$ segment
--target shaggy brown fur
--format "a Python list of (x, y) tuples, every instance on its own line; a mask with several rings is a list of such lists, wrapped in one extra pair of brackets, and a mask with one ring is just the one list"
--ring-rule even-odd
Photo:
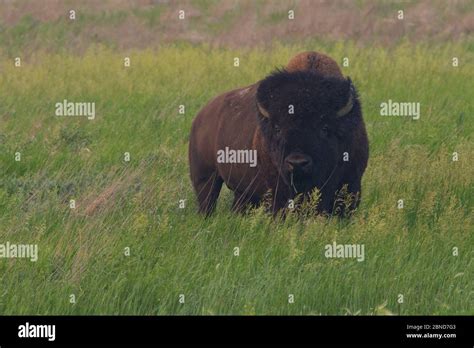
[(332, 76), (336, 77), (343, 78), (342, 73), (337, 63), (331, 58), (326, 55), (317, 52), (311, 51), (307, 51), (299, 54), (292, 58), (287, 65), (286, 69), (288, 72), (303, 71), (311, 71), (318, 72), (323, 75), (328, 76)]

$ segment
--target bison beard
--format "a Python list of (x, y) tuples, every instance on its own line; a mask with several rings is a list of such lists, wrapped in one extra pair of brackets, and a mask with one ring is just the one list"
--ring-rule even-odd
[[(291, 69), (278, 70), (263, 80), (253, 85), (228, 92), (215, 98), (200, 111), (193, 123), (190, 137), (189, 152), (191, 179), (198, 198), (199, 211), (207, 215), (214, 210), (223, 182), (234, 192), (233, 210), (242, 211), (246, 206), (259, 204), (268, 191), (272, 192), (271, 211), (276, 213), (288, 206), (289, 200), (300, 194), (306, 196), (317, 187), (321, 195), (315, 212), (344, 216), (356, 209), (360, 201), (361, 179), (368, 162), (368, 142), (357, 93), (350, 79), (346, 79), (333, 68), (338, 65), (328, 57), (314, 52), (308, 52), (299, 55), (290, 62)], [(226, 148), (256, 151), (258, 159), (256, 167), (243, 163), (217, 163), (217, 153)], [(316, 68), (318, 59), (325, 59), (319, 66), (331, 68), (331, 74)], [(304, 65), (305, 59), (312, 64)]]

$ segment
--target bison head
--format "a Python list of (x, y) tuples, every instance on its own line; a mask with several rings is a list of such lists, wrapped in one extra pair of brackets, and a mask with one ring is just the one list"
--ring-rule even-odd
[(355, 113), (355, 109), (360, 110), (355, 90), (350, 79), (324, 76), (314, 72), (304, 71), (290, 72), (283, 70), (279, 70), (261, 81), (258, 88), (256, 98), (256, 107), (258, 111), (260, 126), (272, 161), (285, 183), (293, 189), (296, 193), (307, 192), (317, 186), (320, 190), (334, 175), (338, 164), (343, 158), (345, 133), (350, 131), (351, 119)]

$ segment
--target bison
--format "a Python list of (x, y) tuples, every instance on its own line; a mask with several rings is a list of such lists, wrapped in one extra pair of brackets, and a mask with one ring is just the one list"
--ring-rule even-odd
[(249, 205), (257, 205), (271, 192), (271, 209), (274, 214), (287, 208), (289, 203), (298, 195), (307, 196), (317, 187), (320, 196), (314, 212), (345, 216), (354, 211), (360, 202), (361, 192), (361, 179), (368, 162), (368, 141), (357, 92), (350, 78), (344, 78), (336, 62), (327, 56), (316, 52), (303, 52), (292, 59), (285, 68), (277, 70), (257, 83), (225, 93), (214, 98), (199, 112), (193, 122), (189, 142), (189, 159), (191, 180), (197, 195), (200, 213), (208, 215), (214, 211), (223, 182), (234, 194), (232, 210), (241, 211)]

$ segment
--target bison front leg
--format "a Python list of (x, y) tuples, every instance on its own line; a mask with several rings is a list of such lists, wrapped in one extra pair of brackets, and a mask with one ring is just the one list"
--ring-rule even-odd
[(222, 178), (215, 172), (208, 177), (202, 178), (195, 183), (193, 183), (197, 196), (199, 207), (199, 212), (207, 216), (211, 214), (215, 209), (217, 201), (223, 182)]
[(239, 213), (245, 212), (245, 210), (249, 208), (258, 206), (260, 202), (260, 198), (256, 196), (249, 195), (245, 193), (239, 192), (235, 192), (234, 195), (234, 199), (232, 205), (232, 211)]
[(270, 201), (269, 203), (270, 211), (274, 217), (278, 216), (280, 214), (281, 217), (284, 218), (286, 217), (288, 208), (290, 203), (290, 199), (294, 198), (290, 188), (285, 185), (280, 185), (273, 189), (269, 197)]

